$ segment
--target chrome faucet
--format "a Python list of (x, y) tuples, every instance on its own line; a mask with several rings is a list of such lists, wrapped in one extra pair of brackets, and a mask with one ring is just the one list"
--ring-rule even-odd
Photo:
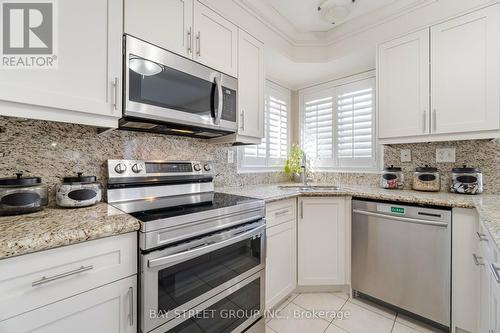
[(302, 182), (304, 186), (307, 186), (308, 184), (307, 171), (307, 157), (305, 152), (304, 151), (302, 158), (301, 165), (302, 171), (303, 169), (302, 176)]

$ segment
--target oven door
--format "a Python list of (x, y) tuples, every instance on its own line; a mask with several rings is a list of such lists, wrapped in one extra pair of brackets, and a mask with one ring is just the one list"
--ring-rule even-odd
[[(218, 294), (207, 301), (186, 312), (180, 312), (179, 316), (151, 332), (152, 333), (219, 333), (260, 332), (264, 332), (264, 320), (263, 316), (264, 312), (265, 296), (264, 288), (265, 280), (265, 271), (263, 270), (257, 273)], [(251, 325), (251, 329), (247, 330)]]
[(179, 124), (231, 132), (235, 132), (237, 128), (236, 114), (237, 90), (237, 79), (231, 77), (200, 64), (130, 36), (125, 35), (126, 51), (124, 62), (124, 72), (126, 81), (125, 90), (125, 103), (124, 116), (129, 117), (153, 120), (160, 122)]
[(141, 264), (140, 286), (141, 294), (140, 300), (141, 326), (142, 332), (148, 332), (178, 316), (180, 311), (186, 311), (205, 301), (264, 269), (265, 265), (265, 220), (259, 221), (177, 245), (169, 247), (146, 254), (140, 256)]

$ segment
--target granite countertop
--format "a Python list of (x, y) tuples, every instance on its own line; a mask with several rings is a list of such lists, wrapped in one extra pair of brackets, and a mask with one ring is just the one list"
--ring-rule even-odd
[(105, 203), (100, 203), (94, 206), (83, 208), (47, 208), (41, 211), (25, 215), (9, 216), (0, 217), (0, 259), (6, 258), (77, 243), (140, 230), (139, 221), (127, 214)]
[[(269, 202), (302, 196), (349, 196), (361, 198), (393, 201), (410, 203), (463, 208), (475, 208), (478, 212), (480, 219), (490, 233), (498, 248), (500, 249), (500, 195), (465, 195), (442, 192), (422, 192), (410, 190), (389, 190), (373, 187), (353, 185), (342, 186), (337, 190), (325, 190), (303, 191), (298, 189), (286, 188), (281, 188), (276, 184), (269, 185), (248, 186), (240, 187), (227, 187), (217, 188), (216, 191), (238, 195), (258, 198)], [(298, 184), (278, 184), (283, 187), (296, 185)], [(311, 184), (313, 185), (328, 186), (333, 184)]]

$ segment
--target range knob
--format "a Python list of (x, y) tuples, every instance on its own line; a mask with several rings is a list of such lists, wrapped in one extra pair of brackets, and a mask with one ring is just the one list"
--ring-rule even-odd
[(201, 165), (197, 163), (196, 165), (195, 163), (193, 167), (195, 171), (200, 171), (201, 169)]
[(119, 163), (115, 166), (114, 170), (119, 174), (122, 174), (123, 173), (127, 170), (127, 166), (123, 163)]
[(205, 164), (204, 166), (204, 170), (207, 171), (211, 171), (212, 168), (210, 164)]
[(140, 173), (143, 169), (142, 165), (137, 163), (132, 166), (132, 171), (135, 173)]

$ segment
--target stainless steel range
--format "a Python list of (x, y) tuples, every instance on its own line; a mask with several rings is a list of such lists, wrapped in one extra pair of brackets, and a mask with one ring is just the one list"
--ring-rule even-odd
[(141, 221), (139, 236), (139, 313), (140, 329), (142, 333), (187, 332), (263, 332), (264, 276), (266, 245), (265, 236), (265, 206), (262, 200), (214, 192), (212, 168), (210, 163), (125, 160), (108, 160), (108, 203), (132, 215)]

